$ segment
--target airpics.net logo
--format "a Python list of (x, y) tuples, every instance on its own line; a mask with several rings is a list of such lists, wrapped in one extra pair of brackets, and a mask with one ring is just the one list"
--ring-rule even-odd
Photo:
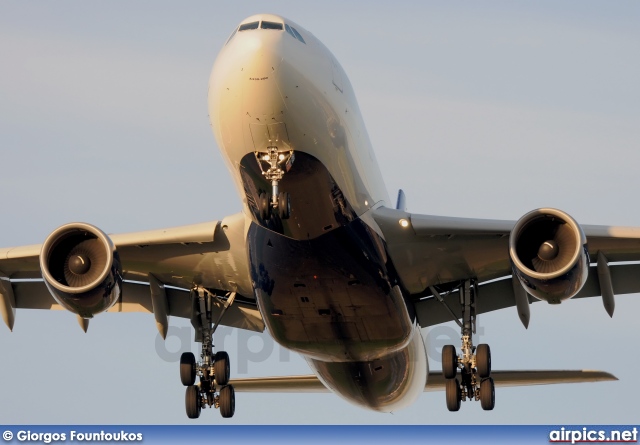
[(580, 443), (638, 443), (638, 432), (637, 428), (627, 429), (606, 430), (598, 429), (591, 429), (584, 427), (581, 429), (567, 429), (563, 427), (558, 430), (552, 430), (549, 434), (549, 443), (569, 443), (573, 444)]

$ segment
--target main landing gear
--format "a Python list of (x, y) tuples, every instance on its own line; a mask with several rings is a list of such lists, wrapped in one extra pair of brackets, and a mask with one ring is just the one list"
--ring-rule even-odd
[[(229, 418), (233, 416), (235, 411), (235, 394), (233, 386), (229, 384), (230, 374), (230, 364), (229, 355), (223, 351), (213, 352), (213, 335), (227, 309), (232, 305), (235, 298), (235, 293), (229, 293), (225, 299), (215, 295), (200, 286), (191, 290), (192, 306), (191, 322), (196, 330), (196, 341), (202, 343), (201, 352), (201, 361), (197, 362), (193, 353), (189, 352), (183, 353), (180, 359), (180, 377), (182, 384), (186, 386), (185, 403), (186, 413), (189, 418), (199, 418), (202, 409), (207, 407), (219, 408), (222, 417)], [(222, 310), (215, 324), (213, 323), (212, 312), (215, 300), (223, 302)], [(195, 384), (198, 377), (199, 383)]]
[(279, 182), (283, 177), (285, 173), (289, 171), (295, 159), (294, 153), (292, 149), (287, 153), (280, 153), (277, 146), (269, 146), (266, 152), (253, 152), (264, 177), (271, 182), (272, 188), (271, 193), (262, 192), (259, 196), (259, 200), (258, 204), (260, 215), (263, 220), (268, 220), (272, 214), (278, 215), (280, 219), (288, 219), (290, 215), (290, 198), (288, 192), (279, 192)]
[[(447, 308), (461, 328), (462, 336), (461, 354), (457, 355), (456, 348), (452, 345), (444, 345), (442, 352), (442, 371), (446, 381), (446, 403), (449, 411), (458, 411), (463, 400), (471, 400), (480, 401), (483, 410), (492, 410), (495, 405), (495, 387), (491, 372), (491, 353), (489, 345), (483, 343), (474, 348), (472, 336), (476, 331), (476, 309), (475, 300), (478, 292), (476, 282), (472, 280), (466, 280), (459, 288), (462, 321), (461, 323), (435, 288), (431, 286), (432, 294)], [(460, 370), (460, 378), (458, 378), (458, 370)]]

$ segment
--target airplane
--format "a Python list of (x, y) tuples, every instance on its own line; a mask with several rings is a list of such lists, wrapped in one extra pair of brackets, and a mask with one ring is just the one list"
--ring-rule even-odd
[[(216, 60), (209, 84), (209, 109), (212, 127), (243, 204), (243, 212), (210, 223), (137, 233), (110, 235), (87, 223), (72, 223), (56, 229), (42, 244), (0, 250), (0, 309), (7, 326), (12, 329), (17, 308), (64, 308), (76, 314), (85, 331), (91, 318), (102, 312), (152, 311), (160, 334), (166, 335), (170, 315), (191, 320), (202, 348), (200, 360), (186, 352), (179, 365), (188, 417), (196, 418), (204, 407), (218, 407), (225, 418), (235, 413), (235, 391), (331, 391), (362, 407), (388, 412), (411, 404), (423, 390), (444, 389), (447, 408), (456, 412), (462, 400), (479, 401), (487, 411), (495, 405), (495, 386), (606, 380), (613, 377), (605, 373), (574, 371), (493, 371), (489, 346), (472, 342), (478, 314), (515, 306), (524, 325), (529, 323), (529, 304), (540, 300), (556, 304), (571, 298), (602, 296), (607, 312), (613, 314), (614, 294), (638, 292), (636, 265), (614, 263), (638, 260), (639, 229), (581, 225), (560, 209), (536, 209), (516, 221), (460, 219), (407, 213), (405, 193), (399, 192), (394, 206), (387, 193), (349, 81), (336, 59), (308, 30), (280, 16), (263, 14), (244, 19), (232, 33)], [(315, 376), (231, 380), (228, 354), (214, 349), (213, 334), (219, 324), (258, 331), (266, 328), (279, 344), (305, 356)], [(461, 331), (460, 355), (452, 344), (443, 349), (443, 374), (429, 373), (420, 329), (458, 319)]]

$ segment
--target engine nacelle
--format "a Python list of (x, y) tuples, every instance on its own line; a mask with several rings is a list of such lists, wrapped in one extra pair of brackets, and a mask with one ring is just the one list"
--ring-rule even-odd
[(111, 239), (99, 229), (87, 223), (72, 223), (60, 227), (50, 234), (44, 242), (40, 256), (40, 267), (45, 284), (55, 300), (66, 309), (85, 318), (90, 318), (94, 315), (107, 310), (120, 299), (122, 290), (122, 270), (118, 254)]
[(515, 225), (510, 236), (509, 247), (513, 273), (527, 292), (537, 298), (552, 304), (557, 304), (576, 295), (582, 288), (588, 276), (589, 260), (586, 236), (576, 221), (571, 216), (559, 210), (546, 208), (532, 211), (523, 216)]

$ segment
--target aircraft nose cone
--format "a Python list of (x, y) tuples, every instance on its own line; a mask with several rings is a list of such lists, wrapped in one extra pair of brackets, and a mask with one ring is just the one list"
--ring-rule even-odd
[(282, 53), (281, 32), (268, 30), (256, 30), (254, 31), (245, 31), (249, 34), (239, 36), (237, 44), (236, 54), (238, 54), (241, 68), (244, 74), (251, 78), (258, 79), (268, 76), (276, 71), (282, 60)]

